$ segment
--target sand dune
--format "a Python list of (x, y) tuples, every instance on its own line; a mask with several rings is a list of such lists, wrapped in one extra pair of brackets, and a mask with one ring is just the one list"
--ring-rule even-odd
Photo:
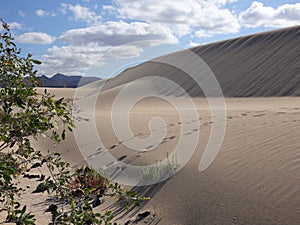
[[(64, 157), (75, 165), (79, 165), (85, 162), (78, 148), (87, 150), (83, 154), (90, 163), (100, 163), (103, 156), (109, 153), (121, 162), (136, 165), (148, 165), (164, 159), (168, 153), (170, 154), (183, 136), (191, 137), (200, 129), (198, 144), (192, 157), (180, 171), (170, 179), (159, 184), (136, 188), (142, 193), (153, 198), (140, 210), (149, 210), (156, 213), (155, 222), (161, 219), (160, 224), (298, 224), (300, 217), (299, 211), (300, 197), (300, 156), (299, 152), (300, 98), (296, 97), (285, 97), (283, 98), (227, 98), (226, 134), (220, 151), (213, 163), (206, 171), (199, 172), (198, 167), (211, 133), (211, 126), (216, 121), (212, 118), (206, 101), (202, 99), (195, 99), (200, 122), (191, 120), (182, 125), (180, 118), (172, 106), (163, 101), (149, 98), (137, 104), (130, 114), (133, 136), (142, 140), (148, 137), (152, 132), (158, 132), (164, 138), (157, 147), (151, 150), (152, 146), (148, 146), (150, 151), (136, 151), (127, 146), (131, 138), (124, 140), (118, 139), (112, 126), (110, 110), (97, 106), (95, 117), (99, 139), (93, 139), (93, 134), (87, 133), (80, 147), (73, 136), (69, 134), (67, 141), (57, 146), (56, 150), (63, 152)], [(106, 203), (103, 207), (109, 207), (116, 212), (117, 217), (121, 223), (136, 215), (137, 211), (118, 211), (111, 203)], [(161, 127), (156, 131), (149, 129), (149, 121), (155, 117), (161, 117), (165, 122), (165, 127)], [(53, 149), (51, 143), (39, 142), (38, 146)], [(115, 164), (108, 161), (103, 163), (114, 172)], [(43, 199), (34, 198), (30, 200), (35, 204), (42, 203)], [(41, 211), (40, 218), (47, 218)], [(183, 127), (187, 128), (186, 133), (182, 131)], [(38, 212), (35, 205), (34, 212)]]
[[(226, 97), (242, 97), (291, 96), (300, 96), (300, 44), (300, 26), (295, 27), (282, 29), (219, 42), (197, 47), (187, 50), (187, 54), (191, 51), (197, 54), (208, 65), (215, 75)], [(149, 76), (164, 77), (177, 83), (188, 91), (189, 94), (195, 96), (203, 96), (201, 89), (178, 68), (158, 62), (154, 59), (132, 68), (128, 69), (107, 83), (107, 88), (113, 87), (136, 80), (141, 77)], [(179, 52), (160, 57), (159, 59), (167, 57), (175, 59), (181, 56)], [(192, 58), (188, 63), (193, 66), (199, 62), (192, 62), (196, 58)], [(202, 76), (201, 68), (198, 67), (198, 75)]]
[[(62, 152), (65, 159), (77, 166), (87, 162), (97, 166), (101, 166), (109, 171), (112, 178), (119, 178), (125, 184), (133, 178), (124, 176), (126, 169), (123, 164), (138, 166), (147, 166), (158, 162), (171, 155), (184, 139), (189, 143), (178, 149), (178, 172), (173, 176), (157, 184), (135, 187), (141, 193), (152, 198), (148, 203), (144, 204), (140, 210), (150, 210), (155, 216), (151, 224), (173, 224), (180, 225), (205, 224), (299, 224), (300, 218), (300, 141), (300, 98), (295, 96), (300, 96), (299, 57), (300, 26), (291, 28), (239, 38), (198, 47), (192, 49), (163, 56), (125, 71), (118, 76), (107, 81), (99, 81), (77, 89), (50, 89), (58, 95), (73, 98), (75, 105), (74, 115), (77, 119), (78, 130), (68, 135), (68, 139), (54, 148), (52, 143), (42, 138), (34, 144), (38, 149)], [(199, 165), (214, 130), (226, 131), (220, 150), (208, 168), (199, 172)], [(220, 98), (202, 98), (203, 92), (198, 84), (199, 81), (208, 96), (220, 96), (214, 80), (205, 79), (210, 70), (194, 57), (193, 52), (200, 56), (213, 71), (226, 97), (224, 102), (216, 100)], [(33, 198), (26, 199), (34, 212), (38, 213), (40, 224), (45, 224), (45, 218), (50, 218), (37, 207), (45, 203), (45, 196)], [(101, 207), (112, 209), (121, 224), (136, 215), (137, 211), (119, 211), (112, 202), (107, 202)], [(211, 109), (210, 101), (218, 103), (214, 113)], [(175, 62), (179, 69), (161, 62)], [(145, 180), (151, 184), (151, 177), (145, 175)], [(189, 148), (196, 143), (191, 155)], [(194, 81), (191, 75), (199, 74)], [(175, 83), (163, 83), (166, 79)], [(262, 98), (245, 98), (250, 96)], [(125, 129), (128, 124), (131, 130)], [(116, 160), (111, 161), (109, 155)], [(201, 67), (192, 67), (196, 64)]]

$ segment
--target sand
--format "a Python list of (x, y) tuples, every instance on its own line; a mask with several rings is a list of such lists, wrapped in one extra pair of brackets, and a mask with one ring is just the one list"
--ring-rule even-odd
[[(285, 97), (283, 98), (227, 98), (226, 134), (220, 152), (209, 168), (203, 172), (199, 172), (198, 167), (210, 134), (211, 123), (212, 119), (207, 105), (203, 99), (195, 99), (200, 120), (200, 138), (193, 156), (179, 172), (167, 181), (151, 186), (138, 189), (146, 195), (150, 195), (152, 199), (139, 210), (149, 210), (156, 213), (155, 222), (160, 220), (160, 224), (297, 224), (300, 219), (299, 208), (300, 194), (299, 151), (300, 145), (299, 138), (300, 132), (298, 128), (300, 123), (300, 97)], [(140, 154), (126, 147), (126, 143), (120, 144), (118, 139), (114, 136), (110, 124), (110, 113), (100, 107), (96, 112), (98, 129), (103, 143), (109, 152), (117, 158), (123, 157), (122, 161), (137, 165), (151, 164), (166, 157), (166, 152), (170, 153), (177, 143), (180, 136), (180, 121), (173, 107), (162, 101), (154, 99), (147, 99), (139, 103), (131, 113), (133, 133), (142, 138), (149, 136), (148, 121), (152, 116), (161, 116), (166, 121), (167, 131), (166, 137), (175, 137), (162, 143), (155, 149), (149, 152)], [(75, 165), (81, 165), (83, 161), (72, 133), (66, 141), (54, 148), (51, 144), (41, 141), (37, 147), (45, 149), (45, 147), (63, 152), (64, 157)], [(32, 198), (28, 196), (25, 198), (33, 212), (38, 213), (39, 224), (44, 224), (49, 216), (41, 211), (47, 195)], [(86, 145), (90, 151), (90, 155), (94, 154), (98, 141), (88, 139)], [(121, 222), (133, 217), (138, 212), (134, 212), (122, 217)], [(197, 126), (191, 120), (191, 133)], [(151, 105), (155, 103), (155, 111)], [(122, 212), (119, 216), (127, 212)]]

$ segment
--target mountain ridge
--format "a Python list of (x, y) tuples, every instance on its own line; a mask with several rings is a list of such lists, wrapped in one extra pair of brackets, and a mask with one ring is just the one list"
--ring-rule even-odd
[(101, 80), (101, 78), (95, 77), (72, 76), (69, 76), (59, 73), (57, 73), (51, 77), (50, 78), (44, 75), (40, 76), (39, 79), (40, 87), (47, 87), (64, 88), (62, 87), (69, 88), (75, 88), (91, 83), (95, 81)]

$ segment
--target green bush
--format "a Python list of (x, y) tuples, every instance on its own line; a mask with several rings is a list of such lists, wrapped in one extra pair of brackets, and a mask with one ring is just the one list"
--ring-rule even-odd
[(94, 170), (88, 167), (78, 169), (72, 174), (69, 163), (62, 161), (60, 154), (56, 153), (45, 155), (33, 148), (31, 140), (39, 135), (46, 135), (55, 142), (59, 142), (66, 138), (66, 129), (72, 131), (75, 126), (71, 114), (71, 110), (63, 98), (57, 99), (54, 95), (47, 92), (39, 93), (36, 88), (39, 82), (34, 65), (42, 63), (33, 59), (29, 53), (26, 57), (22, 57), (21, 52), (14, 43), (8, 25), (1, 19), (4, 30), (0, 34), (0, 200), (1, 204), (0, 211), (7, 211), (6, 222), (28, 225), (35, 224), (35, 216), (26, 210), (26, 205), (22, 205), (20, 198), (22, 190), (17, 184), (17, 179), (31, 175), (31, 170), (37, 167), (46, 167), (50, 175), (40, 174), (36, 189), (33, 193), (47, 192), (52, 194), (67, 206), (60, 208), (56, 205), (50, 205), (47, 211), (52, 213), (52, 220), (49, 224), (112, 224), (113, 217), (110, 211), (99, 213), (93, 212), (93, 202), (101, 199), (104, 195), (115, 196), (125, 201), (127, 205), (133, 203), (137, 206), (140, 201), (148, 198), (137, 197), (137, 193), (123, 189), (119, 184), (113, 184)]

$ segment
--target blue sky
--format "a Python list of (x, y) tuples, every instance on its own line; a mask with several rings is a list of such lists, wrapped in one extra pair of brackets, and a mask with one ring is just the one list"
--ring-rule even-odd
[(183, 1), (171, 0), (115, 0), (111, 1), (87, 0), (72, 1), (68, 0), (57, 1), (51, 0), (11, 0), (2, 2), (0, 10), (0, 17), (9, 23), (16, 42), (22, 49), (23, 53), (32, 53), (36, 59), (42, 60), (43, 64), (37, 68), (40, 75), (44, 74), (50, 76), (56, 73), (63, 73), (67, 75), (89, 75), (103, 77), (109, 77), (115, 74), (123, 68), (166, 53), (190, 47), (258, 32), (296, 25), (300, 25), (300, 3), (296, 0), (263, 0), (259, 1), (245, 0), (187, 0)]

